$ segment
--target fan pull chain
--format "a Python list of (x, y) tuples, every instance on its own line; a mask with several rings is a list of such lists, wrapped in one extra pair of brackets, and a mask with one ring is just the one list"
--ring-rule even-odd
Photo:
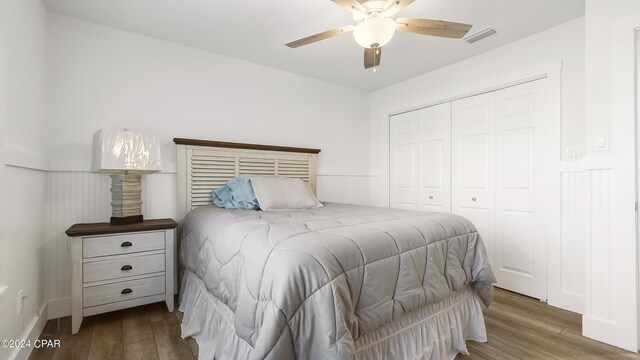
[(376, 48), (374, 53), (373, 56), (373, 65), (374, 63), (373, 69), (373, 73), (376, 73), (378, 65), (376, 65), (376, 58), (380, 53), (380, 52), (379, 48)]

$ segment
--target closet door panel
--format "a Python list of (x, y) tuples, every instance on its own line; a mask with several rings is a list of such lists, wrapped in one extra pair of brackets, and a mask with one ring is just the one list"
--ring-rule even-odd
[(446, 103), (418, 110), (419, 170), (419, 199), (420, 209), (428, 211), (447, 212), (451, 211), (451, 127), (451, 103)]
[(472, 222), (478, 231), (482, 238), (488, 251), (488, 240), (488, 235), (493, 233), (493, 229), (492, 214), (491, 209), (485, 208), (463, 207), (456, 214), (460, 215)]
[(549, 151), (547, 121), (547, 98), (544, 79), (501, 90), (496, 92), (495, 99), (495, 250), (493, 266), (499, 285), (518, 292), (541, 299), (547, 299), (547, 241), (545, 207), (547, 194), (548, 162), (553, 161)]
[(419, 209), (418, 196), (418, 175), (419, 171), (418, 164), (419, 153), (418, 138), (418, 110), (393, 116), (390, 119), (390, 206), (394, 208), (411, 209)]
[(493, 190), (493, 169), (494, 151), (493, 147), (494, 93), (488, 93), (452, 102), (452, 212), (466, 217), (475, 225), (485, 244), (490, 262), (493, 264), (493, 219), (494, 215)]

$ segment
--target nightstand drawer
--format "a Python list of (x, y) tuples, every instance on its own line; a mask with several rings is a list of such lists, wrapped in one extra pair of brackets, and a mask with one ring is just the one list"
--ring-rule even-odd
[(165, 253), (150, 255), (135, 255), (115, 258), (111, 257), (107, 257), (98, 261), (84, 263), (83, 268), (83, 283), (89, 283), (97, 281), (121, 278), (165, 271)]
[(139, 298), (154, 295), (165, 293), (165, 276), (158, 276), (156, 277), (126, 281), (104, 285), (89, 287), (83, 289), (83, 307), (85, 308)]
[(146, 233), (127, 234), (93, 237), (85, 237), (83, 240), (83, 257), (86, 258), (102, 256), (117, 255), (146, 251), (164, 249), (165, 243), (164, 232), (148, 232)]

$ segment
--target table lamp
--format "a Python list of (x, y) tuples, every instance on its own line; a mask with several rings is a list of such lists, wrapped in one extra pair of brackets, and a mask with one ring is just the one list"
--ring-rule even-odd
[(111, 190), (112, 198), (112, 216), (110, 221), (111, 225), (122, 225), (143, 222), (142, 207), (142, 194), (141, 175), (162, 171), (161, 153), (159, 143), (153, 135), (126, 130), (102, 129), (93, 134), (93, 150), (92, 173), (110, 174), (112, 182)]

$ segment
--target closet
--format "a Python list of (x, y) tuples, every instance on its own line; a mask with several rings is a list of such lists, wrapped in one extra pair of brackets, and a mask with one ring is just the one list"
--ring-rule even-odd
[(428, 211), (445, 212), (451, 212), (451, 103), (441, 104), (393, 116), (390, 123), (392, 136), (390, 149), (391, 169), (393, 183), (392, 188), (392, 207), (408, 209), (420, 209)]
[(390, 207), (447, 212), (462, 215), (474, 223), (485, 243), (490, 261), (498, 281), (498, 286), (541, 299), (547, 299), (547, 216), (544, 208), (552, 204), (549, 194), (554, 178), (551, 164), (554, 160), (554, 152), (549, 145), (553, 136), (561, 136), (549, 132), (548, 101), (544, 79), (391, 116), (390, 123)]

